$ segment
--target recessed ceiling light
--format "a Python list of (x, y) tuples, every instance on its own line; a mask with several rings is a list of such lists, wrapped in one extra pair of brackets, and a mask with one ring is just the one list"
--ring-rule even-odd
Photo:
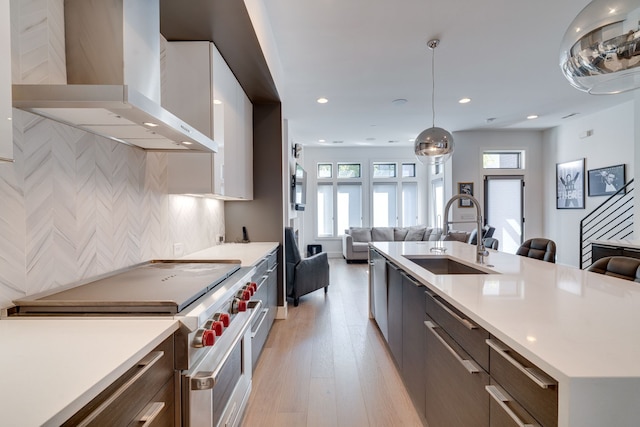
[(323, 143), (327, 141), (324, 139), (319, 139), (318, 142)]
[(533, 114), (526, 117), (528, 118), (526, 119), (531, 120), (536, 119), (540, 116)]
[(400, 106), (405, 104), (408, 102), (407, 99), (401, 98), (400, 99), (396, 99), (392, 101), (392, 105), (396, 106)]
[(323, 97), (317, 99), (317, 103), (324, 104), (328, 102), (328, 99)]
[(188, 141), (182, 141), (182, 144), (187, 145), (192, 145), (192, 142)]
[(159, 126), (158, 124), (151, 122), (143, 122), (144, 125), (151, 127), (155, 127)]
[(213, 104), (217, 105), (221, 105), (222, 103), (222, 101), (218, 99), (214, 99), (213, 102)]
[(616, 13), (616, 9), (615, 8), (611, 8), (609, 12), (609, 14), (613, 14)]
[(466, 98), (461, 98), (458, 102), (461, 104), (465, 104), (471, 102), (471, 98), (465, 97)]
[(412, 138), (407, 141), (414, 143), (412, 142), (415, 142), (415, 138)]

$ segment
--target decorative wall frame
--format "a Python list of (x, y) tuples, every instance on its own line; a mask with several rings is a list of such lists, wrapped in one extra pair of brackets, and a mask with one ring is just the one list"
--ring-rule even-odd
[(585, 190), (584, 192), (585, 175), (584, 171), (585, 165), (585, 158), (556, 164), (556, 191), (557, 209), (584, 209), (585, 205)]
[(600, 196), (611, 195), (615, 193), (626, 184), (625, 168), (625, 164), (621, 164), (597, 169), (588, 170), (588, 196)]
[[(474, 193), (474, 182), (458, 182), (458, 194), (467, 194), (473, 197)], [(474, 206), (471, 200), (465, 199), (458, 199), (458, 207), (463, 208), (469, 208)]]

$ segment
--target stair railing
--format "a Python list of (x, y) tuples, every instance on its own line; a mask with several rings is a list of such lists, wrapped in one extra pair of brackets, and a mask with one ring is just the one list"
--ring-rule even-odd
[(613, 194), (580, 221), (580, 268), (584, 269), (588, 267), (592, 264), (592, 253), (591, 242), (598, 240), (602, 240), (623, 239), (632, 237), (633, 231), (634, 187), (634, 181), (632, 178), (626, 185)]

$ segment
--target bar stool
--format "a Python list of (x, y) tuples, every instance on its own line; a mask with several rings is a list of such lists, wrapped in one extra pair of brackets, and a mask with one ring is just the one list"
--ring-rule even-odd
[(556, 253), (556, 245), (554, 241), (544, 238), (534, 238), (527, 240), (517, 249), (516, 254), (518, 255), (541, 260), (548, 262), (555, 263)]
[(593, 272), (636, 282), (640, 282), (640, 259), (622, 256), (611, 256), (607, 257), (601, 258), (594, 262), (587, 270)]

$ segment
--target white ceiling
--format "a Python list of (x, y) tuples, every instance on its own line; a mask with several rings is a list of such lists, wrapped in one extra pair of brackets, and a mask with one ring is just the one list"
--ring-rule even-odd
[[(558, 67), (559, 49), (565, 30), (589, 0), (488, 0), (480, 1), (458, 0), (269, 0), (265, 1), (283, 68), (284, 91), (281, 95), (285, 116), (289, 121), (289, 137), (294, 142), (306, 145), (333, 145), (333, 141), (344, 141), (343, 145), (388, 146), (391, 140), (407, 146), (423, 130), (432, 126), (431, 89), (431, 51), (426, 44), (429, 39), (438, 38), (441, 42), (435, 53), (435, 125), (451, 132), (482, 129), (543, 129), (561, 124), (565, 116), (576, 113), (584, 115), (631, 99), (632, 94), (601, 96), (588, 95), (571, 87)], [(471, 103), (462, 105), (457, 102), (461, 97), (471, 97)], [(318, 97), (326, 97), (330, 102), (322, 105), (315, 102)], [(407, 103), (397, 106), (391, 102), (396, 99), (407, 99)], [(537, 120), (526, 120), (529, 114), (540, 115)]]

